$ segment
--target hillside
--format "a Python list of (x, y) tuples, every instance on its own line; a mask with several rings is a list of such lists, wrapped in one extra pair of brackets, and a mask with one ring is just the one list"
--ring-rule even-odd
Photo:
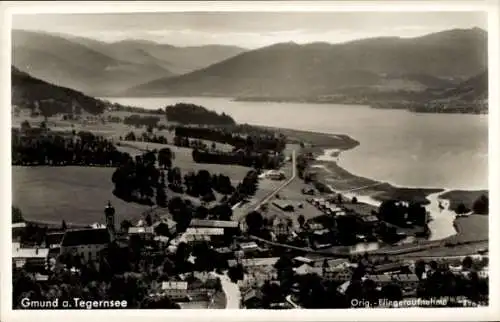
[(416, 38), (406, 38), (388, 37), (360, 40), (339, 44), (317, 43), (302, 45), (291, 43), (282, 43), (247, 52), (200, 70), (184, 75), (168, 78), (162, 78), (130, 89), (124, 93), (131, 96), (191, 95), (247, 97), (309, 97), (338, 94), (355, 90), (359, 94), (365, 91), (421, 91), (437, 86), (448, 87), (446, 79), (461, 80), (475, 75), (487, 66), (487, 33), (483, 30), (475, 28), (465, 30), (457, 29), (428, 35)]
[(198, 69), (203, 68), (237, 55), (245, 51), (246, 49), (234, 46), (212, 45), (193, 47), (178, 47), (167, 44), (162, 44), (151, 41), (130, 39), (111, 43), (102, 42), (86, 38), (63, 35), (60, 35), (63, 37), (114, 58), (120, 60), (132, 63), (156, 65), (173, 73), (178, 75), (191, 72)]
[(446, 89), (442, 93), (438, 94), (437, 100), (441, 99), (463, 101), (467, 101), (467, 102), (479, 100), (483, 100), (488, 99), (488, 71), (486, 70), (468, 79), (454, 87)]
[(12, 66), (11, 68), (12, 98), (11, 96), (12, 105), (18, 106), (24, 108), (34, 109), (37, 105), (41, 111), (49, 114), (62, 113), (71, 113), (74, 105), (92, 114), (99, 114), (105, 109), (105, 103), (101, 101), (85, 95), (82, 93), (71, 89), (50, 84), (27, 74)]
[(113, 94), (130, 87), (158, 78), (173, 75), (170, 71), (151, 60), (135, 61), (128, 59), (122, 60), (123, 56), (113, 56), (101, 51), (58, 36), (45, 33), (16, 30), (12, 31), (12, 63), (19, 69), (45, 81), (62, 86), (66, 86), (94, 96), (104, 96)]

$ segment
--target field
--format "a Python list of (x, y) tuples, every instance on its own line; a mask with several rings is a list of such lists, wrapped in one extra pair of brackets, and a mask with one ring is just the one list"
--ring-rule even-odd
[(471, 209), (475, 200), (479, 198), (482, 194), (488, 196), (488, 191), (486, 190), (472, 191), (455, 190), (444, 193), (439, 197), (442, 199), (446, 199), (450, 201), (450, 209), (456, 209), (459, 204), (462, 203), (468, 208)]
[(112, 194), (113, 186), (111, 179), (114, 168), (84, 167), (22, 167), (14, 166), (12, 170), (13, 194), (13, 205), (19, 207), (27, 220), (36, 220), (54, 223), (59, 223), (64, 220), (69, 223), (81, 224), (104, 223), (104, 215), (103, 210), (109, 199), (116, 210), (116, 223), (119, 224), (124, 219), (138, 218), (142, 212), (149, 208), (142, 205), (127, 203), (117, 198)]
[(457, 230), (457, 235), (450, 237), (451, 241), (465, 242), (477, 240), (487, 240), (489, 237), (489, 231), (488, 226), (489, 217), (482, 215), (470, 215), (472, 216), (456, 218), (455, 222), (455, 226)]
[[(141, 153), (140, 150), (153, 149), (159, 149), (167, 147), (170, 148), (175, 155), (175, 159), (173, 161), (174, 166), (178, 166), (181, 170), (182, 175), (190, 171), (196, 172), (203, 169), (207, 170), (212, 174), (217, 174), (221, 173), (229, 176), (234, 184), (240, 182), (251, 168), (235, 165), (207, 164), (194, 162), (192, 158), (192, 149), (190, 148), (177, 147), (173, 145), (167, 145), (154, 143), (131, 141), (120, 141), (120, 150), (128, 152), (132, 154), (133, 149), (137, 149), (135, 153)], [(130, 149), (128, 150), (122, 150), (124, 149)]]
[[(82, 224), (88, 224), (96, 222), (104, 222), (103, 209), (109, 199), (116, 209), (116, 220), (117, 224), (124, 219), (138, 218), (142, 212), (150, 207), (131, 203), (127, 203), (117, 198), (112, 194), (113, 186), (111, 179), (114, 168), (86, 167), (16, 167), (12, 168), (13, 196), (13, 205), (19, 207), (26, 219), (42, 221), (53, 223), (59, 223), (64, 219), (67, 223)], [(119, 150), (134, 155), (142, 154), (142, 150), (169, 147), (175, 154), (174, 166), (178, 166), (181, 170), (182, 175), (190, 171), (208, 170), (212, 174), (224, 174), (229, 176), (235, 186), (244, 178), (249, 168), (241, 166), (195, 163), (191, 157), (192, 149), (145, 142), (120, 141), (119, 137), (124, 136), (131, 131), (140, 136), (146, 129), (139, 129), (122, 124), (113, 123), (101, 124), (87, 124), (65, 121), (58, 117), (50, 117), (47, 122), (49, 128), (56, 131), (64, 130), (87, 131), (110, 138), (120, 143)], [(43, 120), (42, 116), (34, 118), (24, 112), (18, 117), (12, 117), (12, 127), (18, 127), (25, 119), (33, 126), (38, 126)], [(158, 135), (163, 135), (172, 143), (174, 133), (164, 130), (154, 132)], [(231, 146), (217, 143), (215, 148), (226, 151), (231, 150)], [(122, 117), (138, 113), (122, 112), (110, 112), (114, 115)]]

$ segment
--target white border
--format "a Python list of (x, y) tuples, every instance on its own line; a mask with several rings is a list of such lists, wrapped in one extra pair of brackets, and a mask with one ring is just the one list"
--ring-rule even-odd
[[(462, 1), (332, 1), (248, 2), (122, 2), (84, 2), (80, 1), (26, 2), (5, 1), (0, 4), (3, 24), (2, 32), (1, 99), (1, 125), (2, 137), (7, 139), (1, 141), (0, 146), (2, 152), (1, 163), (2, 201), (1, 205), (3, 210), (0, 253), (2, 257), (0, 279), (1, 312), (0, 321), (60, 320), (65, 318), (74, 321), (87, 321), (92, 318), (103, 319), (109, 317), (116, 317), (128, 320), (139, 318), (150, 321), (169, 320), (196, 321), (200, 320), (259, 321), (327, 321), (332, 320), (379, 321), (419, 321), (423, 320), (446, 321), (475, 321), (500, 320), (498, 288), (492, 285), (500, 285), (498, 275), (498, 233), (500, 209), (496, 196), (500, 198), (499, 153), (499, 124), (500, 118), (498, 90), (500, 86), (498, 75), (499, 69), (498, 59), (499, 55), (498, 41), (499, 37), (499, 8), (498, 0), (484, 1)], [(194, 11), (233, 11), (300, 12), (393, 11), (488, 11), (489, 55), (489, 137), (490, 214), (490, 253), (494, 254), (490, 259), (490, 307), (477, 309), (399, 309), (383, 310), (379, 309), (333, 310), (284, 310), (280, 311), (242, 310), (235, 312), (227, 310), (183, 310), (69, 311), (12, 311), (11, 259), (11, 243), (10, 214), (11, 210), (10, 129), (11, 118), (10, 113), (10, 39), (11, 15), (17, 13), (33, 14), (42, 13), (96, 13), (129, 12), (158, 12), (161, 11), (173, 12)]]

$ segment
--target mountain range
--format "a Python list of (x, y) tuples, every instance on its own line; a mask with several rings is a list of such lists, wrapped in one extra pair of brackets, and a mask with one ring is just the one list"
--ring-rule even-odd
[(245, 51), (245, 49), (233, 46), (221, 46), (217, 45), (194, 47), (179, 47), (140, 40), (128, 40), (112, 43), (108, 43), (81, 37), (20, 30), (12, 30), (12, 62), (19, 70), (29, 73), (33, 76), (54, 84), (68, 87), (96, 96), (110, 96), (122, 92), (128, 88), (156, 79), (190, 72), (226, 59)]
[(15, 30), (12, 35), (13, 65), (20, 70), (49, 83), (74, 89), (92, 96), (137, 96), (141, 97), (164, 96), (218, 96), (242, 98), (287, 99), (305, 98), (314, 100), (325, 97), (342, 97), (358, 101), (377, 99), (402, 100), (431, 93), (432, 97), (462, 99), (486, 98), (487, 91), (487, 32), (479, 28), (449, 30), (413, 38), (385, 37), (358, 40), (335, 44), (325, 43), (297, 44), (292, 42), (276, 44), (252, 50), (231, 46), (216, 45), (193, 47), (179, 47), (142, 40), (127, 40), (110, 43), (74, 36)]
[(378, 91), (384, 92), (401, 91), (423, 91), (429, 88), (444, 88), (452, 86), (487, 69), (487, 32), (479, 28), (455, 29), (413, 38), (386, 37), (358, 40), (339, 44), (317, 43), (301, 45), (294, 43), (281, 43), (245, 52), (233, 57), (199, 70), (178, 76), (162, 78), (131, 88), (121, 94), (125, 96), (217, 96), (240, 97), (311, 97), (349, 92)]
[(34, 109), (37, 107), (49, 114), (66, 113), (72, 113), (73, 107), (77, 107), (91, 114), (98, 114), (104, 111), (106, 103), (102, 101), (86, 95), (80, 92), (64, 87), (54, 85), (33, 77), (26, 73), (21, 71), (15, 67), (11, 65), (11, 99), (12, 105), (27, 108)]

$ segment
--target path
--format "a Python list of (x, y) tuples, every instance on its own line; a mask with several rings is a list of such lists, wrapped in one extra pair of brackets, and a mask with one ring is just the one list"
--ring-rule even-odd
[(221, 282), (222, 288), (226, 296), (226, 309), (239, 309), (240, 307), (241, 292), (237, 284), (231, 282), (227, 275), (223, 274), (211, 273), (215, 276), (219, 278)]

